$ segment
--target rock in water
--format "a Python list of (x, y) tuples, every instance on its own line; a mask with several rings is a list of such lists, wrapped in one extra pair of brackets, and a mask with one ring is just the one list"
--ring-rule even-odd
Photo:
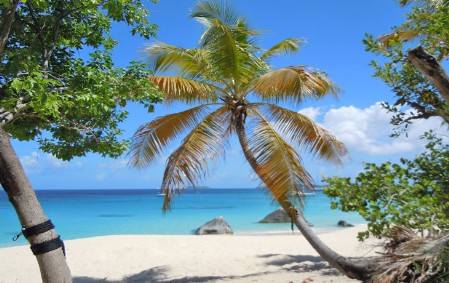
[[(291, 221), (291, 219), (285, 211), (284, 209), (280, 208), (278, 208), (278, 209), (272, 212), (259, 221), (259, 223), (290, 223)], [(312, 224), (306, 220), (308, 226), (313, 227), (313, 224)]]
[(339, 222), (338, 220), (337, 226), (344, 227), (354, 227), (354, 225), (349, 223), (344, 220), (340, 220)]
[(278, 208), (278, 209), (272, 212), (259, 221), (259, 223), (287, 223), (291, 222), (291, 220), (287, 213), (286, 213), (284, 209), (280, 208)]
[(197, 235), (201, 235), (220, 234), (233, 234), (233, 230), (230, 226), (222, 216), (220, 216), (204, 224), (197, 229), (195, 233)]

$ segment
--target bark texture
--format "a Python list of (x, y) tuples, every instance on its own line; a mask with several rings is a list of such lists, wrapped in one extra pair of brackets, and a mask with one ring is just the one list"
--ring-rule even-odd
[(435, 58), (427, 53), (426, 54), (425, 50), (420, 46), (408, 52), (408, 57), (411, 63), (433, 84), (445, 101), (449, 103), (449, 76)]
[[(302, 234), (323, 259), (327, 261), (332, 266), (347, 276), (347, 277), (360, 280), (364, 282), (370, 282), (371, 275), (375, 271), (374, 267), (368, 264), (355, 262), (335, 252), (318, 237), (308, 225), (301, 212), (295, 214), (297, 215), (292, 215), (292, 209), (294, 209), (288, 200), (278, 200), (283, 209), (290, 214), (295, 224)], [(242, 122), (237, 122), (236, 131), (245, 156), (252, 168), (259, 176), (264, 181), (266, 181), (267, 176), (260, 176), (256, 159), (253, 153), (250, 149), (243, 124)]]
[(14, 0), (9, 2), (9, 7), (4, 9), (2, 13), (2, 17), (1, 22), (2, 24), (0, 34), (0, 53), (2, 53), (6, 44), (11, 28), (13, 21), (16, 9), (19, 3), (19, 0)]
[[(24, 227), (31, 227), (48, 220), (42, 209), (33, 189), (13, 148), (8, 134), (0, 128), (0, 182), (7, 194), (10, 201), (13, 205), (15, 209), (21, 224)], [(57, 249), (41, 255), (36, 256), (41, 273), (42, 281), (46, 283), (61, 283), (72, 282), (71, 275), (61, 247)], [(41, 243), (58, 237), (54, 229), (41, 234), (29, 237), (28, 240), (31, 245)]]

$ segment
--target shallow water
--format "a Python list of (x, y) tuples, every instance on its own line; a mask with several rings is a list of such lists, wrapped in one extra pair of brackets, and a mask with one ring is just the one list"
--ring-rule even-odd
[[(197, 228), (206, 222), (218, 216), (223, 216), (236, 233), (244, 234), (266, 232), (291, 232), (291, 223), (277, 224), (261, 224), (257, 222), (277, 208), (266, 192), (259, 189), (212, 189), (188, 190), (174, 200), (173, 210), (164, 215), (161, 210), (163, 198), (158, 196), (156, 190), (130, 190), (59, 190), (37, 191), (38, 198), (46, 214), (56, 226), (56, 231), (64, 240), (105, 235), (132, 234), (191, 234)], [(307, 220), (319, 229), (330, 229), (335, 228), (338, 221), (343, 219), (354, 224), (364, 223), (363, 219), (357, 214), (338, 211), (330, 209), (330, 201), (321, 191), (317, 191), (315, 195), (307, 197), (304, 212)], [(12, 206), (7, 199), (3, 191), (0, 192), (0, 247), (28, 244), (23, 237), (14, 243), (11, 239), (20, 232), (20, 225)]]

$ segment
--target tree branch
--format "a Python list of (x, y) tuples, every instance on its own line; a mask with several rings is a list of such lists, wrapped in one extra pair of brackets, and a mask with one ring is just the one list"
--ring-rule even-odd
[(24, 104), (22, 99), (18, 99), (16, 103), (16, 106), (13, 111), (10, 111), (3, 108), (0, 108), (0, 128), (4, 125), (14, 120), (16, 114), (20, 112), (20, 110), (26, 107), (26, 103), (25, 102)]
[(42, 64), (43, 69), (46, 70), (48, 69), (48, 60), (46, 60), (47, 54), (47, 50), (43, 33), (43, 30), (37, 18), (33, 8), (29, 1), (26, 4), (29, 10), (29, 12), (31, 16), (34, 23), (33, 27), (34, 27), (36, 31), (36, 35), (41, 43), (43, 60), (44, 60)]
[(410, 61), (418, 70), (421, 73), (428, 79), (439, 92), (446, 102), (449, 102), (449, 77), (445, 71), (436, 59), (432, 56), (425, 52), (423, 48), (420, 46), (408, 52), (408, 57)]

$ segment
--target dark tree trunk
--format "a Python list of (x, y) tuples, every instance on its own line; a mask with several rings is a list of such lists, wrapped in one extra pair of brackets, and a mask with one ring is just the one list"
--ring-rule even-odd
[(2, 11), (2, 24), (0, 32), (0, 53), (2, 53), (6, 44), (14, 18), (15, 12), (17, 7), (19, 3), (19, 0), (14, 0), (9, 2), (10, 6)]
[[(292, 219), (296, 225), (306, 239), (322, 258), (328, 262), (332, 266), (347, 276), (347, 277), (360, 280), (364, 282), (369, 282), (371, 275), (375, 268), (365, 263), (357, 263), (337, 253), (324, 243), (320, 239), (309, 226), (303, 217), (301, 211)], [(237, 122), (236, 131), (243, 151), (246, 158), (253, 169), (263, 182), (267, 183), (267, 176), (260, 176), (256, 159), (250, 149), (243, 124), (242, 122)], [(285, 211), (291, 216), (292, 206), (288, 200), (278, 200), (278, 201)]]
[(445, 71), (434, 57), (426, 53), (423, 48), (420, 46), (408, 52), (408, 57), (411, 63), (433, 84), (445, 101), (449, 103), (449, 77)]
[[(31, 227), (44, 222), (48, 220), (43, 211), (32, 187), (14, 150), (11, 145), (9, 135), (0, 128), (0, 182), (7, 194), (10, 201), (13, 205), (15, 209), (21, 224), (24, 227)], [(42, 281), (44, 282), (59, 283), (72, 282), (70, 271), (65, 259), (62, 248), (59, 248), (52, 251), (42, 254), (36, 256), (41, 273)], [(27, 239), (31, 245), (48, 241), (58, 237), (54, 229), (35, 236), (31, 236)]]

